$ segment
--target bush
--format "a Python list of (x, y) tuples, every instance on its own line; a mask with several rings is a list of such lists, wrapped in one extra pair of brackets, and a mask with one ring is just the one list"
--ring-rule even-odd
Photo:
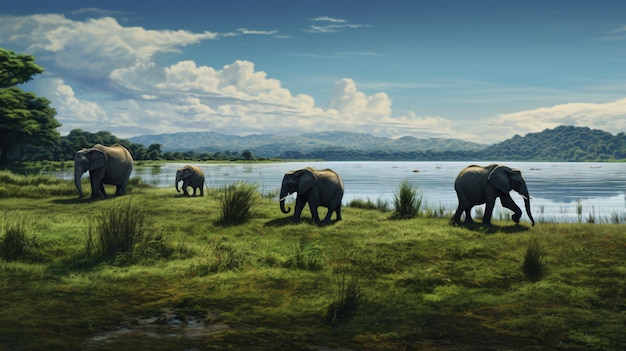
[(526, 251), (523, 264), (522, 269), (526, 277), (532, 281), (538, 281), (542, 277), (545, 272), (545, 250), (543, 246), (536, 238), (532, 238), (529, 242)]
[(394, 194), (394, 205), (395, 207), (394, 218), (413, 218), (418, 216), (423, 200), (422, 194), (418, 194), (417, 189), (412, 187), (408, 181), (404, 181), (401, 185), (399, 191)]
[(2, 228), (1, 228), (4, 235), (0, 244), (0, 256), (8, 260), (18, 260), (35, 261), (39, 256), (39, 251), (43, 244), (38, 238), (27, 236), (25, 221), (21, 218), (9, 218), (9, 214), (7, 214)]
[(259, 203), (259, 195), (256, 188), (256, 185), (242, 182), (239, 182), (231, 185), (224, 186), (222, 190), (223, 194), (220, 205), (221, 211), (221, 215), (219, 222), (226, 225), (241, 224), (246, 222), (252, 218), (254, 214), (253, 210)]
[(333, 325), (349, 317), (358, 307), (358, 302), (361, 292), (359, 285), (358, 278), (353, 278), (355, 277), (348, 278), (345, 273), (339, 273), (340, 277), (337, 281), (337, 298), (326, 309), (324, 319), (325, 323)]
[(145, 236), (145, 211), (137, 208), (129, 201), (127, 206), (114, 207), (101, 213), (96, 217), (95, 234), (93, 232), (91, 226), (88, 234), (87, 245), (87, 252), (90, 253), (95, 235), (96, 244), (99, 256), (106, 259), (114, 258), (120, 255), (124, 255), (128, 258), (132, 258), (135, 245), (143, 240)]

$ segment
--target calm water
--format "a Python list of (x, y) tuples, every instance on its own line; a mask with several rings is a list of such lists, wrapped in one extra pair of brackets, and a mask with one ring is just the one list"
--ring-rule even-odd
[[(360, 199), (385, 200), (393, 204), (393, 195), (405, 179), (420, 190), (427, 206), (433, 208), (443, 207), (452, 211), (456, 210), (457, 200), (453, 185), (455, 177), (461, 169), (470, 164), (486, 165), (490, 162), (300, 162), (245, 164), (196, 164), (204, 170), (209, 187), (218, 187), (238, 181), (255, 182), (262, 193), (278, 193), (285, 171), (311, 166), (318, 169), (331, 168), (341, 175), (345, 185), (344, 204), (355, 198)], [(626, 164), (612, 163), (507, 162), (507, 166), (521, 169), (530, 191), (533, 215), (536, 221), (579, 221), (578, 206), (582, 206), (582, 221), (586, 222), (591, 215), (597, 222), (615, 222), (615, 218), (619, 218), (621, 223), (626, 222)], [(171, 187), (174, 193), (175, 172), (182, 164), (166, 163), (159, 167), (148, 167), (135, 170), (132, 177), (141, 177), (144, 181), (160, 187)], [(523, 208), (523, 199), (513, 191), (512, 198)], [(73, 177), (72, 172), (55, 174), (68, 180)], [(497, 202), (496, 212), (511, 214)], [(529, 221), (524, 213), (522, 220)]]

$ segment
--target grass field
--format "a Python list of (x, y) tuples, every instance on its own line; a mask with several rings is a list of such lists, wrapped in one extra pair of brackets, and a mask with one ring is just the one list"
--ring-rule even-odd
[(15, 350), (479, 350), (624, 350), (626, 343), (626, 227), (622, 224), (515, 224), (509, 221), (495, 221), (492, 229), (450, 226), (449, 217), (423, 208), (416, 218), (404, 219), (376, 209), (343, 207), (343, 220), (324, 226), (313, 224), (306, 208), (301, 223), (292, 223), (290, 217), (281, 213), (277, 202), (255, 195), (249, 214), (236, 221), (224, 221), (224, 203), (230, 189), (210, 189), (205, 197), (182, 197), (173, 189), (150, 188), (133, 181), (128, 195), (95, 202), (77, 198), (73, 184), (39, 176), (19, 176), (0, 171), (0, 349)]

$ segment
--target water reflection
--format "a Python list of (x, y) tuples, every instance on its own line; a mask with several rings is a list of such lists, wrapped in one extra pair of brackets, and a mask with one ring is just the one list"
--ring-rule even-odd
[[(491, 162), (285, 162), (287, 163), (221, 164), (197, 164), (205, 173), (208, 187), (220, 187), (238, 181), (256, 183), (263, 194), (277, 193), (282, 181), (283, 174), (287, 171), (310, 166), (318, 169), (332, 168), (342, 176), (346, 188), (344, 198), (344, 204), (355, 198), (387, 201), (392, 202), (394, 194), (405, 179), (420, 189), (428, 207), (456, 209), (457, 201), (453, 186), (454, 180), (460, 170), (472, 163), (486, 165)], [(626, 164), (617, 163), (506, 162), (506, 165), (521, 169), (529, 188), (533, 213), (536, 219), (544, 218), (553, 221), (577, 221), (581, 215), (585, 218), (591, 215), (600, 218), (620, 217), (626, 219)], [(144, 182), (160, 187), (172, 187), (173, 192), (176, 170), (184, 165), (179, 163), (166, 163), (159, 166), (138, 168), (134, 170), (132, 177), (141, 177)], [(54, 175), (66, 179), (72, 179), (72, 170)], [(520, 195), (513, 194), (513, 199), (523, 208)], [(495, 216), (501, 207), (498, 201)]]

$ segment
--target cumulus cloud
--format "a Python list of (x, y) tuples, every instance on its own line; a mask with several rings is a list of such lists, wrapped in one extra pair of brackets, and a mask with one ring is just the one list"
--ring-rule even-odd
[[(151, 30), (120, 25), (112, 16), (82, 21), (71, 20), (59, 15), (20, 16), (0, 16), (0, 45), (14, 48), (18, 52), (32, 53), (45, 62), (46, 73), (32, 82), (39, 95), (49, 98), (58, 112), (57, 117), (62, 124), (61, 132), (66, 133), (75, 128), (107, 130), (121, 137), (187, 131), (210, 130), (230, 134), (270, 133), (277, 134), (293, 134), (330, 130), (345, 130), (394, 137), (405, 136), (458, 138), (480, 142), (497, 142), (513, 135), (534, 132), (564, 124), (584, 126), (612, 131), (626, 131), (626, 99), (603, 103), (573, 103), (501, 115), (480, 121), (454, 122), (442, 116), (421, 116), (411, 111), (398, 115), (394, 114), (391, 97), (383, 91), (365, 93), (351, 78), (341, 79), (328, 88), (331, 92), (329, 99), (320, 103), (308, 94), (294, 94), (277, 80), (248, 60), (238, 60), (220, 67), (201, 65), (190, 59), (162, 65), (153, 58), (159, 53), (176, 51), (187, 45), (226, 36), (210, 32), (196, 33), (185, 31)], [(312, 20), (316, 23), (325, 22), (332, 26), (349, 24), (344, 20), (325, 17)], [(370, 82), (367, 86), (370, 91), (378, 88)]]
[(4, 42), (19, 49), (42, 57), (43, 60), (50, 60), (53, 64), (53, 69), (61, 71), (67, 75), (95, 78), (100, 78), (121, 67), (134, 66), (137, 62), (148, 63), (156, 53), (178, 51), (181, 47), (209, 39), (216, 39), (217, 33), (193, 33), (182, 30), (175, 31), (165, 30), (149, 30), (139, 27), (125, 27), (119, 24), (116, 19), (109, 17), (76, 21), (57, 14), (26, 16), (0, 16), (0, 36), (5, 38)]
[(508, 137), (517, 134), (524, 135), (528, 133), (554, 128), (560, 125), (582, 126), (609, 131), (626, 131), (626, 98), (614, 101), (603, 103), (570, 103), (501, 115), (494, 118), (484, 124), (491, 135), (500, 136), (500, 141), (503, 135)]

